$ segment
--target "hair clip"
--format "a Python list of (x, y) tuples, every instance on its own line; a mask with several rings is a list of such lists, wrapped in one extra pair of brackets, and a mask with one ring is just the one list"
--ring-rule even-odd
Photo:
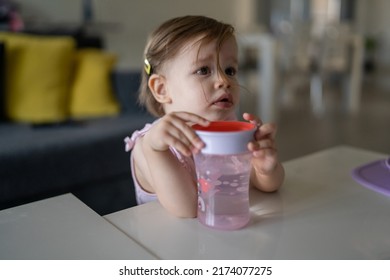
[(151, 75), (152, 71), (152, 68), (147, 58), (145, 58), (144, 62), (145, 66), (144, 64), (145, 73), (146, 72), (148, 76)]

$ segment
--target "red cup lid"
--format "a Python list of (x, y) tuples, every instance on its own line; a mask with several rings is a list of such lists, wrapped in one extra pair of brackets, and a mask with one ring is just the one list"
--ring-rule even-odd
[(215, 132), (233, 132), (244, 131), (253, 130), (255, 127), (255, 125), (251, 123), (247, 122), (235, 121), (213, 121), (215, 122), (210, 122), (210, 125), (206, 127), (196, 124), (192, 126), (194, 130), (202, 131)]

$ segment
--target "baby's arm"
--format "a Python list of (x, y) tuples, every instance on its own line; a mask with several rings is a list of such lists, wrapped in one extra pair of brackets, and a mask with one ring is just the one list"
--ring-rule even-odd
[(276, 129), (275, 125), (269, 123), (264, 125), (259, 119), (252, 115), (245, 113), (243, 118), (257, 125), (258, 129), (255, 133), (255, 141), (250, 142), (248, 145), (248, 149), (253, 152), (252, 167), (253, 165), (251, 176), (251, 184), (262, 191), (270, 192), (278, 190), (284, 181), (284, 169), (282, 165), (279, 161), (275, 141)]
[[(140, 148), (136, 154), (134, 159), (137, 166), (138, 176), (142, 177), (142, 180), (148, 191), (156, 193), (161, 204), (170, 212), (176, 216), (181, 217), (195, 217), (197, 208), (197, 189), (194, 175), (188, 172), (169, 149), (170, 145), (186, 156), (190, 156), (193, 152), (197, 152), (205, 145), (195, 133), (188, 123), (197, 123), (201, 125), (208, 125), (208, 121), (198, 116), (188, 113), (181, 112), (168, 114), (159, 120), (145, 135), (138, 144)], [(139, 164), (137, 164), (137, 160), (140, 160)]]
[(260, 170), (256, 169), (256, 165), (254, 163), (251, 175), (251, 184), (258, 189), (265, 192), (273, 192), (278, 190), (281, 186), (284, 180), (284, 169), (281, 163), (279, 162), (278, 161), (274, 169), (266, 172), (258, 171)]

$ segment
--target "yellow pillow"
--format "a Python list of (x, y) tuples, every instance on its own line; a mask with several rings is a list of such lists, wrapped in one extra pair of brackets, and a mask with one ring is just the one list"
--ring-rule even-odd
[(74, 40), (70, 37), (41, 36), (33, 35), (0, 32), (0, 40), (5, 41), (6, 51), (6, 114), (9, 119), (15, 121), (34, 123), (42, 123), (64, 121), (68, 116), (68, 97), (71, 78), (73, 58), (75, 46)]
[(71, 117), (75, 119), (81, 119), (94, 117), (109, 116), (117, 115), (120, 111), (120, 107), (114, 95), (110, 76), (116, 62), (116, 55), (96, 49), (82, 49), (77, 52), (76, 57), (76, 70), (72, 90), (71, 88), (70, 111)]

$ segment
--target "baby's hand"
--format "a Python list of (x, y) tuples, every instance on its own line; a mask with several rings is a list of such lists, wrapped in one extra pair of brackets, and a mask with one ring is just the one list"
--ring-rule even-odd
[(269, 123), (263, 124), (260, 119), (253, 115), (248, 113), (244, 113), (243, 118), (248, 121), (255, 124), (258, 128), (255, 134), (255, 140), (248, 144), (248, 148), (253, 154), (253, 158), (252, 162), (255, 169), (258, 172), (265, 174), (269, 173), (274, 170), (278, 163), (278, 159), (276, 146), (275, 142), (276, 130), (276, 125)]
[(195, 114), (184, 112), (174, 112), (167, 114), (158, 121), (153, 126), (145, 136), (145, 139), (152, 149), (156, 151), (167, 151), (171, 145), (185, 156), (191, 156), (191, 154), (200, 151), (204, 146), (204, 144), (191, 127), (192, 124), (198, 124), (204, 126), (209, 126), (209, 121)]

